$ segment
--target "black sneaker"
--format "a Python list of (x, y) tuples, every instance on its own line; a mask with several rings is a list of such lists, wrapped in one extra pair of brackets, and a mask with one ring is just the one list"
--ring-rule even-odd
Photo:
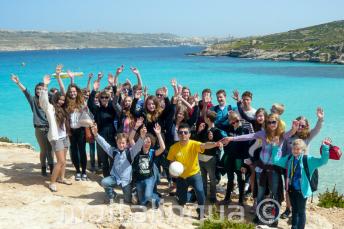
[(197, 208), (196, 210), (198, 215), (197, 219), (199, 220), (203, 220), (201, 219), (205, 218), (204, 211), (203, 209), (202, 213), (200, 208)]
[(280, 218), (282, 219), (286, 219), (290, 217), (291, 212), (289, 208), (285, 208), (287, 209), (281, 214)]
[(47, 174), (46, 167), (42, 167), (41, 170), (41, 175), (45, 177), (47, 176)]

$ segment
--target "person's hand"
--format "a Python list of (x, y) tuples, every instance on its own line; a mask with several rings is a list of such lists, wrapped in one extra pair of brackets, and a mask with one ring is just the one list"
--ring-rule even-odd
[(153, 129), (154, 129), (154, 131), (156, 134), (157, 135), (161, 134), (161, 126), (157, 123), (156, 123)]
[(208, 104), (211, 102), (211, 97), (207, 95), (207, 96), (204, 97), (204, 99), (203, 103), (207, 105)]
[(11, 79), (14, 83), (18, 84), (20, 81), (18, 76), (14, 74), (11, 74)]
[(328, 137), (327, 137), (323, 140), (322, 144), (329, 145), (333, 144), (332, 143), (332, 139)]
[(131, 71), (137, 76), (141, 74), (140, 73), (139, 70), (135, 67), (130, 67)]
[(196, 105), (198, 105), (199, 100), (199, 96), (198, 93), (195, 93), (193, 97), (195, 104)]
[(98, 80), (100, 82), (103, 76), (103, 73), (102, 72), (98, 72), (97, 78), (97, 82)]
[(323, 120), (324, 118), (324, 112), (322, 108), (320, 107), (318, 107), (317, 110), (317, 116), (319, 120)]
[(123, 72), (124, 70), (124, 65), (122, 65), (116, 69), (116, 74), (117, 76)]
[(177, 87), (178, 91), (177, 89), (179, 95), (180, 94), (182, 93), (182, 87), (183, 89), (182, 85), (178, 85)]
[(146, 126), (143, 126), (140, 130), (140, 136), (143, 140), (145, 138), (147, 131), (147, 130)]
[(89, 79), (92, 79), (93, 77), (93, 73), (89, 73), (88, 76)]
[(69, 70), (68, 69), (67, 74), (69, 77), (69, 78), (74, 79), (74, 73)]
[(297, 131), (299, 127), (299, 121), (297, 120), (293, 120), (292, 125), (292, 129), (293, 131)]
[(56, 77), (59, 77), (62, 71), (63, 66), (64, 65), (60, 64), (56, 66), (55, 71)]
[(139, 117), (135, 123), (135, 128), (136, 130), (142, 126), (143, 125), (144, 119), (143, 117)]
[(223, 147), (223, 142), (222, 144), (221, 140), (217, 142), (216, 141), (216, 146), (220, 149), (224, 148)]
[(164, 94), (164, 97), (167, 97), (168, 95), (168, 89), (165, 85), (164, 87), (163, 85), (162, 90)]
[(91, 131), (95, 137), (99, 134), (98, 133), (97, 125), (95, 122), (91, 127)]
[(176, 105), (178, 101), (178, 96), (173, 96), (172, 99), (172, 104)]
[(121, 93), (122, 91), (122, 85), (118, 85), (117, 89), (116, 90), (116, 94), (118, 97)]
[(232, 98), (238, 102), (240, 101), (239, 91), (235, 89), (232, 93)]
[(97, 80), (95, 80), (93, 86), (94, 91), (98, 91), (100, 87), (100, 82)]
[(108, 81), (109, 85), (114, 86), (114, 77), (110, 72), (108, 75)]
[(45, 84), (46, 86), (50, 84), (51, 80), (50, 75), (45, 75), (43, 79), (44, 86)]
[(148, 95), (148, 90), (147, 86), (144, 86), (144, 92), (143, 93), (146, 98)]
[(172, 79), (171, 81), (171, 85), (172, 87), (176, 87), (177, 86), (177, 82), (176, 79)]
[(230, 143), (233, 139), (232, 137), (224, 137), (224, 138), (220, 140), (223, 144), (225, 146)]
[(199, 127), (198, 128), (198, 133), (202, 132), (205, 128), (206, 126), (206, 124), (204, 123), (200, 123)]

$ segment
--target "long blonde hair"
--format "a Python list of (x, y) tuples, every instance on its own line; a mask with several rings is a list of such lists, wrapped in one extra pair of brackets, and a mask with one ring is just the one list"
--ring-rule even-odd
[[(277, 136), (280, 140), (282, 138), (284, 133), (285, 133), (285, 128), (278, 114), (272, 114), (274, 113), (270, 114), (269, 114), (266, 121), (265, 120), (265, 124), (264, 128), (266, 133), (266, 139), (267, 143), (272, 143), (273, 139), (273, 138)], [(272, 131), (268, 123), (271, 118), (275, 119), (277, 123), (277, 127), (276, 130)]]

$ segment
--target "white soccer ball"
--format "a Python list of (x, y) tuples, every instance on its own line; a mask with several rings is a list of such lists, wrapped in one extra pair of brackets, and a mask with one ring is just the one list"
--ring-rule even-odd
[(175, 161), (171, 163), (169, 167), (169, 171), (170, 175), (174, 177), (178, 177), (183, 173), (184, 169), (184, 168), (183, 164), (177, 161)]

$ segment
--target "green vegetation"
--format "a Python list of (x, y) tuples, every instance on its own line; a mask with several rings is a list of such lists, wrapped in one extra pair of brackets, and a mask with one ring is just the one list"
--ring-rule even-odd
[(12, 31), (0, 30), (0, 51), (31, 50), (63, 49), (101, 48), (115, 48), (138, 47), (159, 47), (168, 46), (191, 45), (198, 45), (205, 46), (219, 41), (215, 38), (183, 37), (181, 37), (171, 34), (166, 33), (154, 34), (110, 33), (111, 32), (49, 32), (27, 31)]
[(2, 137), (1, 135), (0, 139), (0, 143), (1, 142), (13, 143), (14, 142), (7, 137)]
[(344, 20), (342, 20), (295, 30), (293, 30), (286, 32), (262, 36), (251, 37), (239, 39), (235, 39), (225, 42), (217, 43), (209, 47), (200, 54), (204, 55), (223, 55), (239, 57), (245, 57), (262, 59), (289, 60), (296, 60), (320, 62), (328, 62), (344, 64)]
[(335, 185), (331, 192), (327, 189), (326, 192), (319, 194), (319, 201), (318, 206), (326, 208), (338, 207), (339, 208), (344, 208), (344, 196), (343, 194), (339, 194), (335, 187)]
[(213, 206), (212, 210), (212, 214), (209, 219), (204, 220), (204, 222), (199, 225), (194, 225), (199, 227), (197, 228), (200, 229), (253, 229), (256, 227), (252, 224), (250, 223), (241, 222), (237, 222), (233, 220), (223, 219), (225, 220), (220, 220), (220, 217), (217, 211), (216, 206)]

